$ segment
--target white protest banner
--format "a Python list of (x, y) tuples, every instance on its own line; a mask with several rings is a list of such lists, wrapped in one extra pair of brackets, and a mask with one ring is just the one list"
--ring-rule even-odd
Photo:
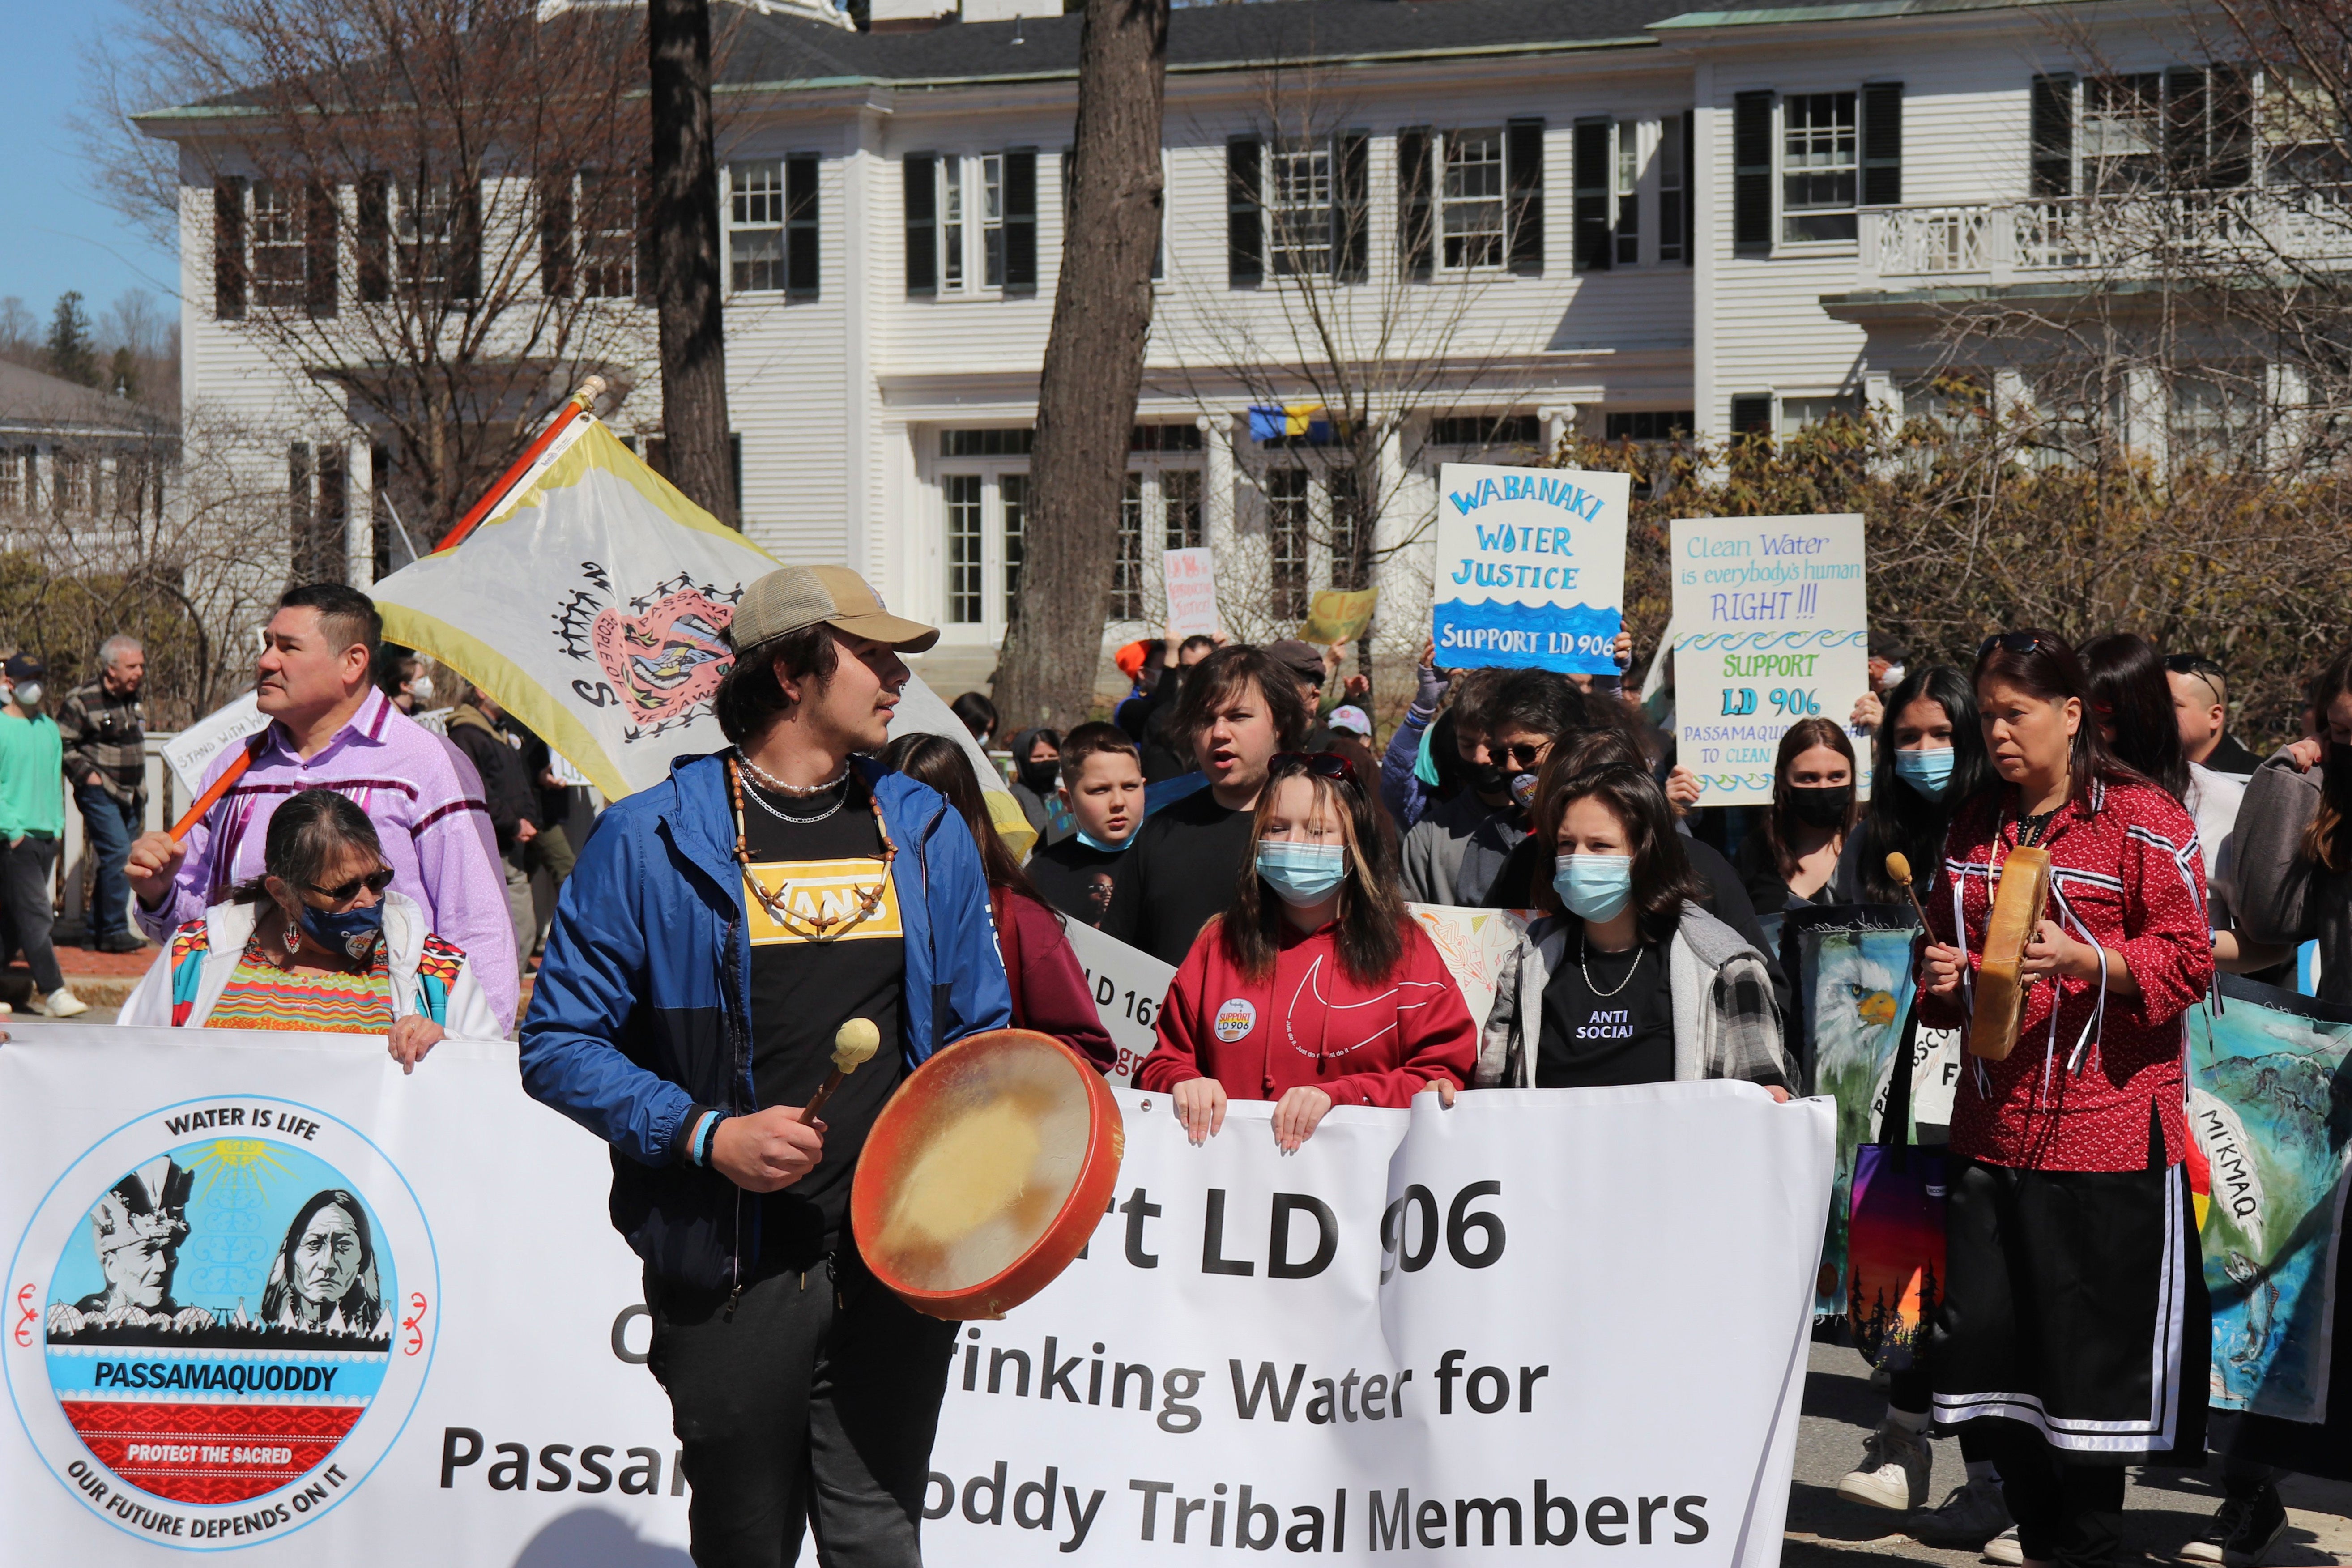
[(1166, 632), (1178, 639), (1194, 635), (1214, 636), (1220, 628), (1213, 554), (1206, 546), (1165, 551), (1163, 557), (1163, 573), (1168, 605)]
[(1529, 667), (1574, 673), (1616, 674), (1612, 647), (1621, 626), (1630, 478), (1627, 474), (1447, 463), (1440, 468), (1433, 637), (1441, 668)]
[[(1800, 720), (1822, 716), (1846, 728), (1855, 703), (1867, 690), (1867, 605), (1863, 519), (1858, 513), (1783, 517), (1675, 519), (1670, 532), (1678, 761), (1699, 775), (1702, 805), (1745, 805), (1769, 801), (1779, 742)], [(1856, 793), (1868, 795), (1870, 749), (1865, 737), (1856, 737)]]
[[(1277, 1154), (1265, 1102), (1234, 1102), (1223, 1132), (1196, 1150), (1172, 1121), (1168, 1097), (1118, 1090), (1128, 1148), (1118, 1193), (1084, 1257), (1034, 1301), (960, 1333), (927, 1489), (925, 1557), (938, 1568), (1015, 1563), (1143, 1563), (1174, 1545), (1269, 1548), (1366, 1562), (1408, 1548), (1439, 1563), (1538, 1553), (1762, 1568), (1779, 1554), (1832, 1138), (1825, 1103), (1777, 1106), (1752, 1086), (1711, 1082), (1581, 1091), (1490, 1091), (1404, 1111), (1336, 1110), (1296, 1158)], [(0, 1231), (10, 1312), (0, 1360), (16, 1420), (0, 1421), (0, 1506), (12, 1561), (148, 1564), (226, 1548), (257, 1564), (682, 1564), (687, 1505), (666, 1398), (646, 1369), (640, 1268), (606, 1220), (607, 1150), (520, 1092), (511, 1047), (446, 1041), (405, 1079), (373, 1039), (55, 1026), (0, 1049), (0, 1103), (41, 1107), (0, 1144)], [(334, 1285), (347, 1333), (273, 1327), (310, 1309), (268, 1279), (278, 1257), (320, 1225), (362, 1238)], [(173, 1321), (143, 1324), (113, 1300), (142, 1297)]]
[(267, 728), (271, 720), (258, 710), (255, 693), (249, 691), (171, 737), (158, 750), (183, 788), (191, 797), (201, 794), (208, 765), (223, 750)]
[(1131, 1084), (1139, 1067), (1155, 1044), (1158, 1009), (1175, 973), (1175, 968), (1076, 919), (1065, 919), (1065, 930), (1092, 992), (1101, 1021), (1120, 1052), (1110, 1077), (1114, 1084)]

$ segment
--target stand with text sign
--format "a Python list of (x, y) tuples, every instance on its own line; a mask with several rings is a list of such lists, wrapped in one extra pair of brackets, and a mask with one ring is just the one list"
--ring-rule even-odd
[(1628, 474), (1448, 463), (1440, 471), (1432, 637), (1439, 668), (1524, 667), (1573, 673), (1616, 674), (1612, 647), (1622, 623), (1623, 566), (1631, 479)]

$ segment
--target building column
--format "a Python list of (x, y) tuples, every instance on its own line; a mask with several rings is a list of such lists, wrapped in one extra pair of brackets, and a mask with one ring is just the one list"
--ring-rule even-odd
[(345, 511), (346, 581), (364, 589), (374, 583), (376, 519), (373, 484), (372, 442), (362, 437), (345, 442)]

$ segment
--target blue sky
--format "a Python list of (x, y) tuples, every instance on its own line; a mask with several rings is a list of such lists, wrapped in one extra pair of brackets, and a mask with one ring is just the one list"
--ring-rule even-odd
[(166, 316), (177, 314), (175, 260), (95, 195), (95, 178), (67, 121), (87, 89), (83, 66), (91, 39), (122, 16), (115, 0), (82, 0), (62, 5), (45, 0), (0, 0), (0, 15), (8, 21), (6, 45), (0, 51), (0, 296), (19, 295), (44, 322), (58, 294), (75, 288), (84, 294), (93, 319), (124, 289), (139, 286), (156, 296)]

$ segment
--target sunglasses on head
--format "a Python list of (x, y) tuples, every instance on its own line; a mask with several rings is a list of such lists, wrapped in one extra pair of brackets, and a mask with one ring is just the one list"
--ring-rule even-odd
[(1318, 777), (1342, 782), (1360, 791), (1361, 786), (1357, 771), (1349, 758), (1332, 752), (1290, 752), (1276, 753), (1272, 760), (1270, 772), (1276, 774), (1301, 772)]
[(2169, 672), (2203, 679), (2224, 677), (2224, 671), (2217, 663), (2200, 655), (2189, 654), (2176, 654), (2164, 657), (2163, 666)]
[(1980, 663), (1997, 647), (2012, 654), (2024, 655), (2048, 645), (2039, 634), (2029, 632), (2006, 632), (1988, 637), (1979, 646), (1978, 658)]
[(379, 895), (383, 894), (394, 878), (394, 872), (389, 868), (382, 868), (362, 877), (354, 879), (331, 888), (324, 888), (312, 884), (304, 883), (306, 890), (334, 902), (339, 903), (356, 897), (362, 888)]

